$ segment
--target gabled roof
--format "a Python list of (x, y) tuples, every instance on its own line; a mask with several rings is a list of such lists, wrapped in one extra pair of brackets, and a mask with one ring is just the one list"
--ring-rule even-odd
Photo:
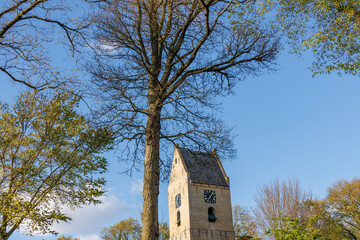
[(197, 183), (200, 183), (221, 186), (229, 186), (226, 178), (227, 178), (223, 169), (220, 162), (215, 154), (216, 153), (207, 153), (190, 151), (190, 150), (182, 148), (178, 148), (181, 154), (187, 169), (189, 176), (189, 181)]

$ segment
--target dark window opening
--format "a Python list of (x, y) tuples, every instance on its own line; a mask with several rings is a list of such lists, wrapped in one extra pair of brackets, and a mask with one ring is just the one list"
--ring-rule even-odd
[(177, 223), (176, 221), (177, 225), (178, 226), (182, 225), (181, 224), (180, 211), (178, 211), (177, 214)]
[(209, 207), (211, 208), (208, 208), (208, 218), (209, 222), (214, 222), (216, 221), (215, 210), (213, 207)]

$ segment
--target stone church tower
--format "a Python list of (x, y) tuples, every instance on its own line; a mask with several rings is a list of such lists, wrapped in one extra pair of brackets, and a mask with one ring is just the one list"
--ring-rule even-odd
[(171, 240), (235, 240), (232, 218), (232, 209), (231, 204), (229, 180), (215, 151), (209, 153), (193, 152), (189, 150), (175, 147), (174, 157), (173, 159), (170, 180), (168, 188), (169, 215), (170, 237)]

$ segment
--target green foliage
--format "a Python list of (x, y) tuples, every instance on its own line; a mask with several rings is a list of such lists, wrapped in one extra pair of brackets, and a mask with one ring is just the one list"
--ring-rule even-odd
[[(343, 239), (343, 234), (338, 223), (329, 213), (326, 208), (326, 201), (313, 200), (309, 200), (304, 202), (304, 207), (305, 209), (308, 213), (308, 219), (312, 217), (316, 220), (312, 222), (312, 226), (317, 229), (319, 229), (323, 236), (327, 238), (328, 239), (334, 240), (338, 240)], [(308, 221), (310, 220), (306, 220), (304, 221)]]
[(102, 187), (105, 183), (105, 179), (97, 177), (106, 171), (107, 163), (106, 159), (98, 155), (109, 149), (112, 143), (111, 132), (105, 128), (98, 128), (92, 125), (86, 118), (75, 111), (80, 99), (73, 98), (66, 94), (57, 93), (53, 98), (37, 93), (26, 92), (20, 96), (12, 108), (5, 104), (0, 105), (0, 219), (0, 238), (7, 239), (22, 223), (22, 229), (30, 234), (35, 231), (43, 233), (52, 232), (50, 226), (53, 222), (66, 221), (71, 219), (61, 211), (65, 207), (75, 208), (87, 204), (95, 204), (100, 202), (96, 198), (104, 193)]
[(67, 236), (67, 237), (63, 235), (55, 239), (58, 240), (82, 240), (78, 237), (74, 238)]
[[(342, 180), (337, 182), (329, 189), (329, 193), (326, 199), (322, 200), (312, 200), (310, 195), (302, 190), (298, 181), (291, 181), (280, 184), (279, 181), (269, 183), (264, 185), (258, 189), (258, 195), (255, 199), (258, 204), (253, 210), (256, 222), (254, 224), (252, 215), (246, 210), (237, 205), (233, 207), (234, 228), (237, 239), (246, 239), (249, 235), (255, 237), (261, 236), (263, 239), (282, 240), (333, 240), (360, 239), (360, 179), (355, 178), (351, 181), (346, 181)], [(248, 234), (253, 230), (256, 234)]]
[(288, 42), (292, 48), (293, 52), (297, 52), (310, 49), (316, 58), (313, 64), (313, 70), (315, 74), (320, 73), (330, 73), (334, 71), (343, 72), (355, 75), (360, 75), (360, 5), (358, 0), (260, 0), (259, 2), (265, 6), (265, 10), (273, 12), (276, 16), (278, 25), (288, 38)]
[(112, 226), (108, 228), (103, 229), (101, 233), (101, 235), (102, 239), (107, 240), (140, 240), (141, 238), (141, 226), (138, 222), (138, 221), (132, 218), (127, 218), (129, 219), (123, 220)]
[(166, 222), (160, 222), (159, 225), (159, 240), (168, 240), (170, 239), (170, 235), (168, 223)]
[(233, 206), (233, 220), (235, 235), (236, 238), (244, 237), (249, 236), (253, 237), (257, 237), (257, 229), (256, 223), (254, 218), (250, 213), (248, 209), (244, 208), (237, 204)]
[(344, 236), (348, 239), (360, 239), (360, 205), (359, 201), (360, 197), (360, 179), (355, 178), (351, 181), (346, 181), (342, 180), (335, 183), (329, 190), (329, 194), (327, 200), (327, 211), (340, 227), (342, 230)]
[[(105, 240), (139, 240), (141, 239), (142, 227), (137, 220), (130, 217), (129, 219), (123, 220), (108, 228), (104, 228), (101, 232), (101, 238)], [(170, 238), (169, 227), (167, 222), (160, 222), (159, 225), (159, 240), (169, 240)]]
[(280, 219), (284, 224), (284, 228), (279, 228), (269, 229), (267, 232), (268, 235), (273, 236), (277, 240), (329, 240), (324, 237), (319, 229), (314, 228), (313, 223), (317, 220), (317, 216), (315, 216), (310, 218), (307, 222), (300, 221), (299, 218), (295, 218), (283, 217)]
[[(334, 240), (346, 239), (339, 220), (334, 217), (334, 208), (330, 208), (326, 200), (320, 201), (312, 199), (312, 194), (308, 191), (303, 190), (298, 180), (294, 179), (290, 179), (287, 181), (279, 182), (278, 180), (265, 184), (258, 189), (258, 194), (254, 197), (257, 204), (253, 211), (256, 221), (257, 229), (257, 235), (266, 239), (278, 239), (275, 237), (288, 236), (290, 240), (294, 235), (298, 234), (301, 240), (305, 237), (314, 237), (318, 232), (323, 238)], [(272, 234), (265, 234), (270, 229)]]

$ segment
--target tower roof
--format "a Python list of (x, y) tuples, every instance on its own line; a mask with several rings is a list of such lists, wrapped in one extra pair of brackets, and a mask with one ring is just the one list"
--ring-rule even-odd
[(221, 186), (229, 186), (227, 178), (219, 160), (218, 159), (215, 153), (207, 153), (190, 151), (189, 149), (179, 148), (181, 154), (185, 164), (190, 177), (189, 181), (197, 183), (200, 183)]

